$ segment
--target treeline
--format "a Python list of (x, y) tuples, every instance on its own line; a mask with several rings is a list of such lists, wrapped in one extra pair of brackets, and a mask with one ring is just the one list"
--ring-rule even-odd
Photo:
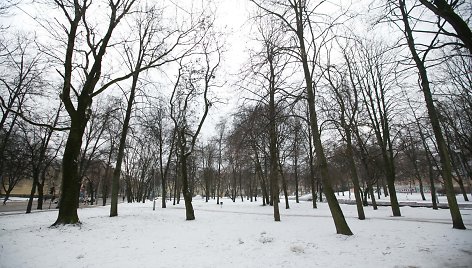
[[(35, 20), (42, 32), (41, 38), (13, 30), (13, 26), (2, 23), (0, 52), (2, 117), (1, 124), (0, 172), (5, 199), (21, 179), (32, 179), (32, 187), (27, 212), (31, 211), (33, 197), (38, 193), (41, 201), (46, 179), (62, 176), (57, 224), (71, 224), (79, 222), (77, 211), (80, 194), (86, 191), (94, 203), (101, 196), (104, 205), (111, 198), (110, 216), (118, 216), (118, 197), (130, 202), (140, 202), (160, 196), (163, 209), (170, 203), (185, 202), (187, 220), (195, 219), (191, 198), (200, 195), (208, 202), (220, 203), (222, 197), (260, 202), (274, 207), (274, 220), (280, 221), (279, 203), (290, 209), (289, 195), (299, 202), (300, 196), (310, 194), (314, 209), (323, 200), (328, 203), (338, 234), (352, 235), (334, 193), (353, 189), (359, 219), (365, 219), (364, 209), (369, 198), (374, 208), (381, 193), (390, 199), (393, 216), (402, 216), (396, 195), (399, 185), (410, 187), (417, 185), (423, 199), (430, 199), (437, 210), (436, 193), (447, 194), (454, 228), (465, 229), (455, 196), (459, 192), (467, 201), (472, 177), (472, 81), (471, 32), (467, 22), (470, 8), (465, 1), (420, 1), (415, 5), (409, 1), (374, 1), (371, 5), (347, 6), (321, 1), (249, 1), (252, 8), (249, 21), (251, 31), (246, 62), (233, 83), (224, 72), (226, 44), (224, 31), (216, 26), (215, 3), (210, 1), (204, 5), (145, 4), (135, 0), (105, 1), (96, 15), (88, 13), (100, 3), (70, 0), (35, 5), (35, 11), (54, 10), (50, 17)], [(229, 87), (240, 92), (246, 97), (230, 117), (221, 118), (205, 140), (200, 137), (207, 117), (223, 105), (217, 91)], [(8, 1), (0, 6), (0, 16), (6, 18), (19, 11), (20, 2)]]

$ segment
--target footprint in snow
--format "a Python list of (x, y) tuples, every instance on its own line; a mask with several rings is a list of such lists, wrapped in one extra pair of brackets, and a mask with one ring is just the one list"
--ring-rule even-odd
[(290, 247), (290, 251), (296, 254), (301, 254), (305, 253), (304, 248), (302, 246), (298, 245), (295, 245)]
[(260, 239), (259, 237), (259, 242), (263, 243), (264, 244), (273, 242), (274, 238), (272, 237), (268, 237), (264, 236), (266, 235), (266, 232), (262, 232), (261, 235)]

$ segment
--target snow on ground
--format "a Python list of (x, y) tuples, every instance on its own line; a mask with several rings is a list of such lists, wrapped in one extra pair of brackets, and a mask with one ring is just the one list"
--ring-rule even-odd
[(108, 218), (109, 206), (79, 209), (79, 215), (82, 225), (48, 228), (57, 218), (57, 210), (25, 215), (0, 215), (0, 267), (186, 267), (411, 267), (472, 267), (472, 210), (462, 209), (463, 218), (469, 230), (453, 230), (449, 211), (440, 209), (401, 207), (402, 217), (391, 217), (390, 207), (381, 207), (375, 212), (369, 206), (365, 211), (368, 219), (361, 221), (356, 218), (356, 207), (351, 205), (341, 205), (354, 236), (337, 235), (326, 203), (319, 203), (316, 210), (311, 208), (312, 202), (290, 203), (291, 208), (286, 211), (283, 199), (281, 203), (281, 222), (273, 222), (272, 207), (264, 207), (259, 203), (238, 200), (235, 204), (228, 199), (223, 199), (224, 204), (219, 207), (213, 199), (207, 204), (198, 197), (194, 202), (196, 221), (185, 221), (185, 212), (183, 204), (152, 210), (152, 202), (119, 205), (119, 217)]
[[(398, 192), (396, 193), (398, 201), (414, 201), (418, 203), (431, 204), (431, 193), (424, 193), (426, 199), (427, 200), (423, 201), (420, 193), (404, 193)], [(336, 193), (336, 198), (339, 200), (356, 200), (353, 191), (350, 196), (348, 191)], [(471, 202), (465, 200), (462, 194), (456, 195), (456, 199), (459, 204), (472, 204)], [(446, 195), (438, 195), (437, 198), (440, 204), (446, 204), (448, 203)], [(389, 196), (385, 197), (382, 193), (379, 200), (377, 193), (376, 193), (375, 197), (377, 201), (390, 201)], [(312, 195), (310, 194), (299, 196), (299, 200), (308, 201), (312, 199)], [(469, 192), (468, 196), (469, 200), (472, 199), (472, 196)], [(295, 196), (290, 196), (289, 199), (295, 200)], [(370, 203), (370, 197), (369, 200)]]
[[(30, 199), (29, 198), (19, 197), (9, 197), (7, 201), (7, 203), (12, 202), (26, 202)], [(37, 198), (32, 199), (35, 201), (36, 201), (39, 199)], [(4, 197), (1, 197), (1, 199), (2, 201)]]

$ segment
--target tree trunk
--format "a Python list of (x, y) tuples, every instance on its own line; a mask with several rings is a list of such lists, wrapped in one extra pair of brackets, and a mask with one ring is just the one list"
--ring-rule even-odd
[(161, 206), (162, 208), (166, 208), (166, 198), (167, 194), (166, 183), (166, 179), (167, 178), (163, 177), (161, 179), (162, 195), (162, 199), (161, 197), (162, 201)]
[(458, 182), (460, 189), (461, 192), (465, 201), (469, 201), (466, 190), (465, 191), (465, 187), (462, 179), (460, 175), (459, 174), (456, 181)]
[(90, 180), (88, 184), (89, 185), (89, 189), (90, 201), (90, 205), (93, 205), (95, 201), (94, 198), (95, 193), (94, 190), (93, 184)]
[(108, 185), (109, 167), (109, 163), (108, 161), (107, 165), (104, 178), (102, 181), (102, 206), (106, 206), (107, 199), (108, 195)]
[(31, 213), (32, 207), (34, 196), (36, 192), (36, 184), (38, 183), (35, 183), (35, 179), (33, 179), (32, 187), (28, 201), (26, 212), (27, 213)]
[(181, 164), (180, 162), (181, 167), (182, 185), (182, 190), (185, 204), (186, 216), (186, 220), (195, 220), (194, 209), (193, 210), (192, 200), (192, 196), (190, 191), (188, 182), (187, 165), (187, 157), (184, 152), (184, 149), (181, 148)]
[(297, 159), (299, 157), (295, 157), (294, 169), (295, 185), (295, 193), (296, 203), (299, 203), (299, 182), (298, 173), (298, 169), (297, 164), (298, 166)]
[(367, 186), (364, 190), (363, 195), (364, 195), (363, 202), (363, 206), (367, 207), (368, 205), (368, 194), (369, 190)]
[(239, 178), (239, 187), (241, 202), (244, 202), (242, 187), (242, 174), (241, 169), (240, 167)]
[(282, 169), (282, 166), (279, 162), (280, 173), (282, 180), (282, 185), (284, 194), (286, 209), (290, 209), (288, 196), (287, 184), (285, 176)]
[[(276, 131), (277, 127), (276, 122), (275, 99), (275, 88), (273, 79), (271, 79), (270, 89), (269, 96), (269, 142), (270, 164), (270, 181), (272, 201), (274, 213), (274, 221), (280, 221), (279, 204), (279, 177), (278, 164), (277, 141), (277, 133)], [(275, 77), (274, 76), (274, 71), (271, 64), (271, 78)]]
[(348, 158), (349, 166), (350, 171), (354, 189), (354, 194), (356, 199), (356, 203), (358, 215), (358, 219), (360, 220), (364, 220), (365, 218), (365, 214), (363, 208), (362, 199), (360, 195), (360, 188), (358, 176), (354, 158), (354, 155), (352, 146), (351, 131), (346, 126), (345, 131), (347, 143), (346, 152)]
[[(312, 197), (312, 201), (313, 209), (317, 209), (317, 197), (316, 193), (317, 189), (315, 182), (315, 178), (314, 163), (313, 151), (312, 144), (312, 140), (313, 139), (309, 138), (308, 145), (309, 143), (309, 159), (310, 177), (310, 181)], [(311, 129), (309, 125), (308, 127), (308, 132), (310, 137), (311, 137)], [(320, 191), (320, 195), (321, 197), (321, 193)], [(309, 113), (308, 116), (309, 118)]]
[(393, 159), (388, 157), (383, 159), (389, 163), (386, 163), (387, 167), (386, 168), (386, 173), (387, 185), (390, 198), (390, 200), (393, 216), (401, 216), (400, 208), (398, 203), (394, 181), (395, 181), (395, 173), (393, 163)]
[(375, 198), (375, 193), (374, 195), (373, 187), (370, 187), (369, 190), (370, 190), (370, 194), (372, 202), (373, 209), (376, 210), (378, 209)]
[(323, 202), (323, 184), (317, 181), (318, 190), (319, 196), (319, 202)]
[(71, 126), (64, 151), (62, 167), (62, 177), (61, 194), (59, 206), (59, 213), (56, 221), (53, 226), (69, 224), (75, 224), (80, 223), (77, 212), (78, 203), (81, 181), (79, 180), (78, 167), (78, 162), (82, 141), (83, 134), (87, 123), (87, 120), (85, 114), (85, 108), (84, 106), (79, 114), (80, 108), (75, 115), (71, 116)]
[(268, 197), (267, 189), (265, 181), (261, 163), (258, 154), (257, 149), (254, 145), (253, 150), (254, 148), (255, 158), (255, 166), (257, 175), (258, 175), (261, 187), (262, 195), (263, 206), (265, 206), (267, 204), (269, 204)]
[(38, 183), (37, 187), (38, 189), (38, 201), (37, 208), (38, 210), (42, 210), (43, 209), (44, 197), (44, 180), (42, 183)]
[(381, 192), (382, 192), (379, 181), (377, 181), (376, 185), (377, 193), (377, 197), (380, 201), (381, 197)]
[(423, 183), (421, 177), (418, 178), (419, 183), (420, 193), (423, 201), (427, 200), (426, 199), (424, 194), (424, 190)]
[[(420, 174), (417, 161), (416, 161), (416, 157), (414, 157), (415, 159), (411, 159), (413, 160), (413, 164), (415, 172), (416, 179), (417, 179), (419, 183), (420, 193), (423, 201), (427, 200), (426, 199), (424, 193), (423, 183), (422, 181), (421, 174)], [(416, 149), (415, 147), (414, 149)]]
[(385, 198), (386, 197), (390, 196), (389, 195), (389, 192), (387, 186), (388, 185), (384, 182), (384, 178), (382, 178), (382, 186)]
[[(173, 205), (176, 205), (177, 193), (177, 187), (178, 189), (177, 182), (177, 175), (174, 181), (174, 190), (173, 194), (174, 192), (173, 197)], [(180, 192), (179, 193), (180, 195)]]

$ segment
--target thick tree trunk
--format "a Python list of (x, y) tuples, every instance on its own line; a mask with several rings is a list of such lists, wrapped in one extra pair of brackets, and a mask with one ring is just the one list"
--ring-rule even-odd
[(400, 208), (399, 205), (396, 194), (395, 184), (395, 173), (393, 163), (393, 159), (387, 157), (386, 159), (384, 156), (384, 160), (389, 163), (384, 163), (387, 165), (386, 172), (387, 186), (390, 198), (390, 200), (393, 216), (401, 216)]
[(368, 194), (369, 190), (367, 186), (364, 190), (363, 195), (364, 196), (363, 201), (363, 206), (367, 207), (368, 205)]
[(38, 189), (38, 201), (37, 208), (38, 210), (42, 210), (43, 209), (44, 197), (44, 180), (42, 183), (38, 183), (37, 187)]
[(31, 213), (32, 207), (34, 196), (36, 192), (37, 182), (37, 178), (36, 180), (34, 175), (33, 178), (32, 187), (28, 201), (26, 212), (27, 214), (30, 213)]
[(182, 190), (185, 204), (186, 216), (186, 220), (195, 220), (194, 209), (193, 210), (192, 200), (192, 196), (190, 191), (188, 182), (187, 165), (187, 156), (183, 154), (185, 154), (183, 149), (181, 149), (181, 164), (180, 162), (181, 167), (182, 185)]
[(58, 219), (57, 219), (53, 226), (59, 225), (80, 223), (77, 212), (78, 203), (81, 181), (79, 180), (78, 167), (78, 162), (82, 141), (83, 134), (87, 123), (87, 119), (85, 113), (85, 106), (81, 109), (78, 109), (77, 114), (71, 115), (71, 126), (64, 151), (62, 167), (62, 179), (61, 192), (62, 194), (60, 198)]
[(162, 195), (162, 199), (161, 206), (162, 208), (166, 208), (166, 199), (167, 195), (166, 182), (166, 178), (164, 177), (161, 178)]
[(373, 209), (376, 210), (378, 209), (377, 204), (375, 199), (375, 195), (373, 189), (373, 187), (370, 187), (369, 190), (370, 190), (370, 194), (372, 202)]

